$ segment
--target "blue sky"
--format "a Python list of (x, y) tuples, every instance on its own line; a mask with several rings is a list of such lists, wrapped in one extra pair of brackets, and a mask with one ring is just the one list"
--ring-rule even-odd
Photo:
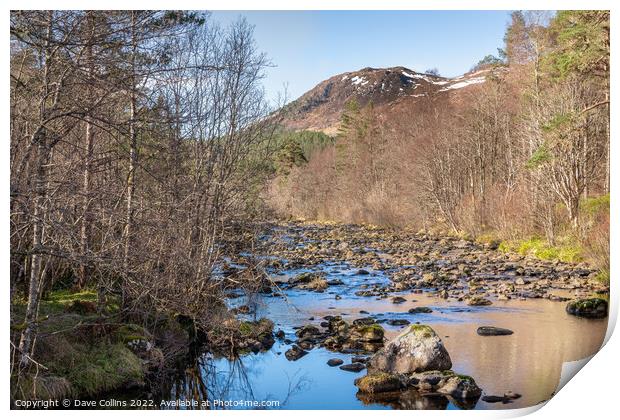
[(212, 16), (216, 21), (226, 24), (242, 15), (255, 27), (255, 38), (260, 50), (264, 51), (276, 67), (269, 69), (264, 84), (268, 97), (273, 100), (287, 82), (289, 100), (296, 98), (322, 81), (336, 74), (368, 67), (387, 67), (401, 65), (417, 71), (436, 67), (443, 76), (453, 77), (465, 73), (480, 59), (488, 54), (497, 54), (497, 48), (502, 47), (504, 32), (509, 19), (510, 11), (215, 11)]

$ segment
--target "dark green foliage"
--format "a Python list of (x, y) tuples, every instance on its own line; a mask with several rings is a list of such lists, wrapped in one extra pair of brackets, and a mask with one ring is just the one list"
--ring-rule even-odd
[(534, 169), (538, 167), (551, 159), (551, 155), (545, 143), (538, 148), (534, 152), (527, 162), (526, 167), (529, 169)]
[(504, 64), (503, 60), (493, 55), (489, 54), (490, 55), (487, 55), (478, 62), (472, 69), (472, 71), (474, 71), (482, 69), (488, 67), (494, 67), (499, 66)]
[(550, 28), (557, 44), (557, 48), (547, 57), (548, 68), (556, 78), (565, 78), (573, 72), (590, 76), (599, 76), (608, 77), (609, 65), (610, 28), (609, 11), (592, 10), (588, 11), (560, 11), (552, 22)]
[(274, 161), (274, 169), (276, 174), (287, 176), (290, 172), (292, 168), (301, 166), (307, 163), (315, 153), (334, 143), (334, 139), (325, 133), (305, 130), (301, 131), (291, 131), (283, 130), (275, 135), (275, 146), (276, 150)]

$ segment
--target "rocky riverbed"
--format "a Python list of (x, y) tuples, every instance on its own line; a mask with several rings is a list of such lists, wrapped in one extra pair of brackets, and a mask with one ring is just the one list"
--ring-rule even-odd
[[(259, 293), (248, 294), (238, 290), (230, 290), (228, 304), (241, 320), (270, 319), (274, 324), (274, 344), (268, 348), (259, 346), (237, 358), (217, 357), (207, 354), (201, 359), (204, 380), (211, 393), (223, 398), (274, 398), (282, 401), (282, 408), (514, 408), (530, 406), (550, 398), (558, 384), (563, 363), (587, 357), (597, 351), (603, 340), (607, 323), (600, 315), (605, 310), (599, 301), (567, 307), (567, 302), (604, 294), (609, 291), (594, 280), (595, 273), (588, 266), (536, 260), (498, 252), (493, 244), (481, 245), (467, 240), (403, 231), (393, 231), (356, 226), (290, 223), (269, 225), (256, 249), (229, 261), (222, 269), (223, 276), (232, 276), (257, 262), (262, 272)], [(398, 335), (413, 327), (429, 328), (449, 353), (451, 371), (442, 360), (428, 361), (422, 370), (404, 361), (374, 364), (383, 368), (373, 371), (373, 358), (388, 349)], [(457, 397), (464, 387), (470, 387), (470, 379), (481, 394), (465, 400)], [(584, 308), (597, 320), (573, 315)], [(225, 390), (219, 383), (229, 377)], [(363, 392), (382, 388), (385, 392)]]

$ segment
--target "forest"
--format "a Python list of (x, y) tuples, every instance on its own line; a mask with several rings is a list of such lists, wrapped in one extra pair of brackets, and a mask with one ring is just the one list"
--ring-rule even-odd
[[(384, 117), (371, 104), (346, 103), (337, 135), (284, 128), (287, 107), (268, 101), (262, 84), (267, 70), (274, 65), (254, 40), (254, 28), (243, 17), (226, 26), (215, 22), (208, 11), (66, 11), (12, 11), (10, 18), (10, 198), (11, 400), (95, 396), (120, 389), (157, 389), (156, 396), (184, 388), (188, 394), (213, 394), (201, 377), (201, 366), (185, 366), (205, 351), (242, 353), (268, 350), (279, 336), (270, 317), (244, 317), (261, 294), (279, 295), (288, 286), (319, 293), (338, 282), (301, 273), (285, 286), (273, 279), (275, 270), (318, 263), (317, 256), (329, 252), (355, 260), (345, 247), (374, 242), (374, 229), (401, 249), (403, 268), (414, 236), (424, 241), (442, 237), (450, 250), (464, 240), (468, 247), (535, 258), (534, 268), (561, 273), (551, 281), (588, 275), (587, 290), (609, 291), (610, 84), (609, 11), (513, 12), (498, 56), (486, 56), (470, 71), (489, 71), (486, 81), (467, 90), (465, 105), (426, 98), (421, 109)], [(299, 241), (330, 239), (327, 246), (308, 245), (306, 255), (270, 242), (279, 223), (325, 223), (337, 226), (329, 234), (311, 224), (304, 238), (293, 228), (290, 235)], [(339, 350), (374, 332), (357, 326)], [(359, 257), (357, 266), (379, 269), (386, 263)], [(184, 385), (167, 380), (185, 363)], [(418, 281), (445, 281), (444, 275), (424, 274)], [(229, 301), (248, 295), (247, 303), (230, 309)], [(256, 257), (262, 251), (278, 257), (278, 262)], [(292, 360), (310, 349), (294, 346)], [(432, 293), (445, 293), (436, 284)]]
[(492, 69), (492, 77), (468, 93), (466, 109), (429, 100), (422, 111), (402, 112), (386, 121), (373, 110), (372, 103), (362, 108), (354, 101), (348, 102), (337, 137), (319, 140), (326, 146), (310, 151), (308, 144), (320, 144), (306, 133), (287, 134), (286, 148), (279, 158), (287, 173), (272, 181), (271, 201), (280, 214), (304, 218), (398, 226), (413, 226), (419, 229), (437, 229), (486, 241), (504, 241), (503, 246), (530, 251), (571, 260), (585, 258), (595, 262), (601, 271), (601, 280), (608, 280), (609, 252), (609, 15), (605, 12), (575, 12), (565, 11), (550, 19), (549, 12), (515, 12), (505, 34), (505, 45), (497, 55), (484, 57), (472, 70)]

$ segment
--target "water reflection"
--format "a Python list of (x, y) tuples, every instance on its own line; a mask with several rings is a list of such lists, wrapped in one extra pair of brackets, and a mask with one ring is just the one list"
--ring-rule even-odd
[[(472, 376), (487, 395), (502, 395), (510, 390), (522, 394), (521, 398), (510, 403), (464, 402), (440, 395), (421, 395), (414, 390), (375, 397), (359, 394), (352, 381), (366, 373), (346, 372), (326, 364), (329, 358), (340, 358), (350, 364), (351, 355), (316, 348), (294, 363), (285, 359), (284, 352), (291, 347), (280, 340), (267, 352), (233, 358), (213, 357), (209, 354), (201, 354), (172, 379), (162, 394), (174, 399), (188, 398), (202, 400), (277, 400), (283, 409), (492, 409), (529, 407), (551, 397), (558, 384), (563, 363), (592, 355), (600, 348), (607, 326), (607, 320), (585, 320), (566, 314), (563, 303), (540, 299), (498, 302), (486, 307), (470, 307), (461, 302), (447, 301), (423, 294), (393, 293), (407, 299), (404, 303), (396, 304), (376, 296), (358, 296), (354, 293), (369, 284), (386, 284), (389, 280), (384, 272), (368, 269), (368, 274), (356, 274), (357, 270), (343, 263), (322, 265), (316, 268), (325, 272), (327, 280), (340, 279), (344, 284), (331, 287), (324, 293), (291, 289), (285, 290), (285, 296), (261, 296), (259, 300), (250, 302), (257, 308), (256, 317), (268, 317), (274, 321), (276, 328), (284, 331), (287, 339), (295, 340), (294, 327), (311, 323), (316, 325), (327, 315), (340, 315), (348, 321), (361, 317), (372, 316), (378, 319), (399, 319), (431, 325), (440, 336), (449, 352), (456, 372)], [(497, 337), (481, 337), (475, 332), (482, 324), (514, 330), (514, 335)], [(384, 323), (387, 338), (392, 338), (405, 328)], [(408, 313), (409, 308), (424, 306), (432, 308), (432, 313)], [(244, 296), (230, 300), (231, 307), (249, 303)], [(288, 271), (283, 276), (295, 275), (297, 271)]]
[(263, 381), (257, 379), (266, 377), (263, 364), (255, 362), (268, 354), (255, 354), (253, 358), (247, 355), (243, 356), (215, 357), (207, 353), (197, 357), (184, 369), (178, 370), (160, 383), (159, 397), (164, 400), (193, 401), (199, 402), (196, 406), (187, 405), (180, 408), (187, 409), (269, 408), (238, 405), (231, 405), (227, 402), (241, 401), (246, 402), (277, 401), (280, 407), (286, 407), (290, 399), (307, 388), (307, 379), (297, 372), (280, 383), (286, 386), (285, 392), (277, 395), (272, 394), (265, 389)]

